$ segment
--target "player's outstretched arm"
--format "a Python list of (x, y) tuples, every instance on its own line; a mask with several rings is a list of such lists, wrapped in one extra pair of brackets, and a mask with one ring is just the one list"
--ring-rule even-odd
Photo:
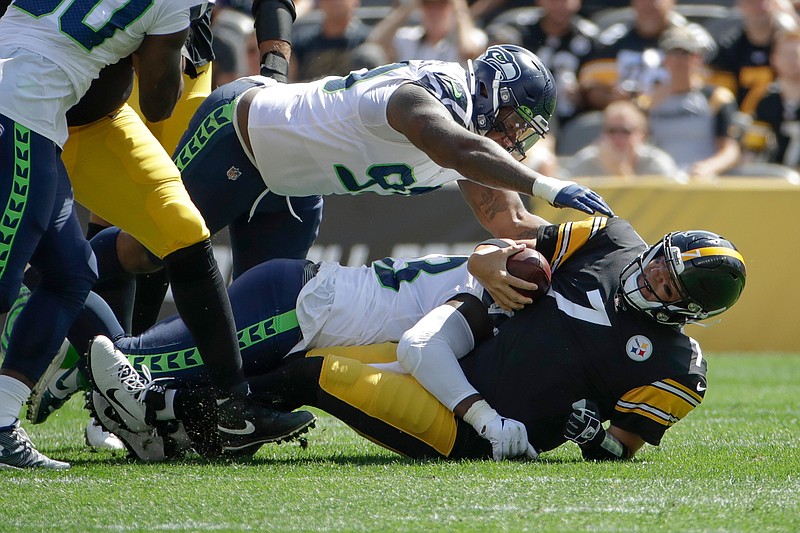
[(454, 121), (444, 106), (423, 87), (413, 84), (406, 84), (392, 95), (387, 106), (387, 115), (389, 123), (393, 128), (404, 135), (418, 148), (426, 153), (437, 165), (455, 170), (468, 179), (491, 188), (504, 189), (542, 198), (557, 207), (569, 207), (591, 214), (596, 212), (610, 216), (614, 213), (599, 195), (587, 188), (572, 182), (567, 182), (542, 175), (517, 161), (495, 141), (471, 132)]

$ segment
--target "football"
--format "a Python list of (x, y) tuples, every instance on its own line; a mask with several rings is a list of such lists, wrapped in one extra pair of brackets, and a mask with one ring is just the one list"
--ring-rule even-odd
[(538, 289), (534, 291), (520, 289), (516, 289), (519, 293), (536, 301), (544, 296), (547, 292), (550, 286), (551, 278), (551, 269), (548, 262), (541, 253), (532, 248), (526, 248), (521, 251), (509, 257), (506, 266), (508, 272), (512, 275), (518, 278), (538, 284)]

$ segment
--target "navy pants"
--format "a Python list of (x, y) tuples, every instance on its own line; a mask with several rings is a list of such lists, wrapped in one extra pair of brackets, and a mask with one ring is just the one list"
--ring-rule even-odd
[(0, 224), (0, 313), (6, 313), (16, 298), (23, 280), (23, 274), (27, 264), (37, 268), (41, 281), (16, 319), (2, 368), (19, 373), (35, 383), (53, 358), (97, 278), (96, 264), (91, 248), (83, 235), (74, 209), (71, 185), (60, 156), (61, 151), (53, 142), (0, 114), (0, 204), (3, 214)]
[[(305, 260), (277, 259), (259, 265), (249, 270), (234, 281), (228, 289), (234, 315), (245, 374), (251, 376), (263, 374), (277, 367), (301, 338), (295, 310), (297, 296), (308, 277), (307, 268), (311, 263)], [(191, 334), (178, 315), (162, 320), (139, 336), (126, 337), (110, 308), (93, 293), (87, 301), (85, 310), (78, 319), (70, 332), (69, 339), (79, 353), (85, 353), (88, 342), (94, 335), (103, 334), (110, 337), (138, 370), (145, 364), (155, 377), (171, 377), (191, 386), (209, 385), (210, 381)]]
[[(235, 118), (234, 99), (247, 90), (262, 84), (255, 80), (244, 78), (222, 86), (213, 91), (199, 107), (177, 147), (173, 158), (181, 172), (185, 186), (212, 234), (228, 227), (232, 246), (234, 279), (253, 266), (273, 258), (304, 259), (317, 236), (322, 217), (322, 196), (313, 196), (288, 198), (268, 192), (257, 168), (251, 163), (239, 141), (233, 126)], [(300, 220), (291, 214), (287, 201), (291, 202), (292, 209)]]

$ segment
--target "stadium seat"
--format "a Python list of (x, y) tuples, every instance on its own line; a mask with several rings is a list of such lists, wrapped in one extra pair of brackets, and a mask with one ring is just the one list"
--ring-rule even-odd
[(753, 163), (745, 163), (737, 166), (725, 172), (724, 177), (740, 177), (763, 178), (779, 178), (784, 179), (793, 184), (800, 185), (800, 173), (789, 167), (778, 164), (762, 162), (755, 162)]
[(579, 150), (589, 145), (598, 137), (602, 130), (603, 124), (603, 111), (589, 111), (580, 114), (559, 128), (559, 130), (556, 135), (556, 155), (560, 157), (563, 156), (572, 156)]

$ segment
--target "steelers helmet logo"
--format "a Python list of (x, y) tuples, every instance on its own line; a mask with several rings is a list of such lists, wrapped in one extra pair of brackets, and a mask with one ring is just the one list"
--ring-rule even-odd
[(627, 341), (626, 348), (626, 355), (632, 360), (638, 362), (646, 361), (652, 354), (653, 349), (651, 340), (642, 335), (634, 335)]
[(491, 47), (481, 59), (491, 66), (501, 74), (501, 81), (513, 81), (520, 78), (522, 70), (520, 66), (512, 54), (501, 47)]

